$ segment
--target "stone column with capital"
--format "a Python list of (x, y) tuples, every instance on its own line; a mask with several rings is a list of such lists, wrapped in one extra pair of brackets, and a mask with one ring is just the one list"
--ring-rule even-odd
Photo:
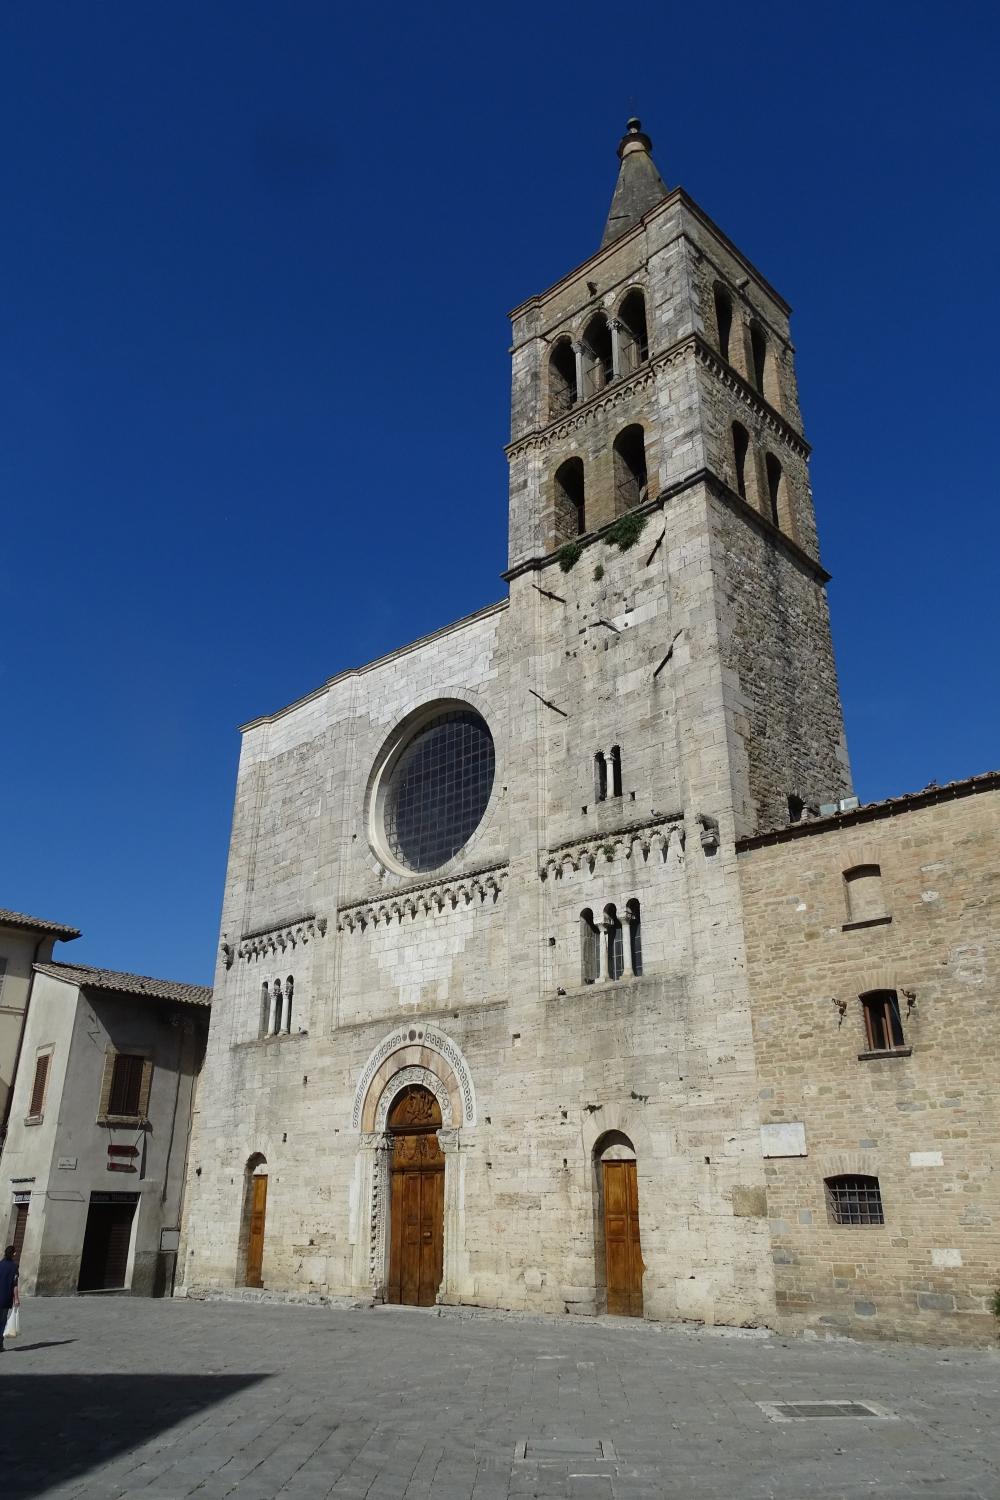
[(455, 1304), (463, 1302), (472, 1292), (468, 1272), (468, 1259), (465, 1242), (465, 1179), (466, 1163), (471, 1149), (467, 1142), (463, 1143), (459, 1129), (445, 1127), (436, 1132), (438, 1143), (445, 1158), (443, 1232), (443, 1275), (435, 1301), (440, 1304)]

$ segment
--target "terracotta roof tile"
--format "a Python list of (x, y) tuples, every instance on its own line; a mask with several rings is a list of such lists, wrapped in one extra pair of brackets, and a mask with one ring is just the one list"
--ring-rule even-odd
[(33, 966), (37, 972), (84, 987), (102, 989), (139, 998), (170, 1000), (201, 1006), (210, 1006), (212, 998), (212, 988), (88, 966), (59, 963), (44, 963)]
[(48, 920), (7, 909), (0, 909), (0, 926), (10, 926), (54, 934), (64, 941), (68, 941), (77, 938), (81, 935), (78, 929)]

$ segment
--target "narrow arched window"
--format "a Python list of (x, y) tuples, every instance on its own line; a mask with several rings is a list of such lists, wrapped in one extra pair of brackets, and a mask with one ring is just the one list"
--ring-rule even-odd
[(562, 337), (554, 344), (549, 360), (549, 419), (553, 420), (569, 411), (578, 399), (576, 355), (569, 337)]
[(608, 977), (613, 980), (621, 979), (624, 966), (624, 957), (622, 924), (619, 918), (614, 904), (610, 904), (605, 907), (604, 912), (608, 946)]
[(714, 299), (719, 351), (724, 359), (730, 361), (730, 343), (733, 315), (733, 304), (729, 294), (717, 283), (714, 289)]
[(733, 422), (732, 427), (732, 434), (736, 488), (741, 497), (747, 499), (747, 462), (749, 446), (749, 435), (746, 429), (738, 422)]
[(595, 923), (592, 909), (587, 908), (580, 913), (581, 959), (582, 983), (594, 983), (598, 977), (600, 961), (599, 956), (599, 947), (601, 935)]
[(264, 1038), (269, 1033), (271, 997), (268, 983), (264, 981), (261, 987), (259, 1035)]
[(624, 298), (618, 311), (620, 362), (621, 374), (627, 374), (638, 368), (648, 357), (648, 334), (645, 301), (642, 291), (634, 287)]
[(629, 949), (631, 961), (631, 971), (636, 977), (641, 976), (643, 971), (642, 958), (641, 919), (640, 902), (635, 898), (631, 898), (626, 904)]
[(783, 477), (781, 464), (774, 454), (768, 452), (766, 456), (765, 463), (767, 479), (769, 508), (771, 521), (777, 527), (781, 526), (780, 501)]
[(273, 981), (273, 1009), (272, 1034), (277, 1035), (282, 1031), (282, 1020), (283, 998), (280, 978)]
[(608, 778), (606, 757), (603, 752), (599, 751), (595, 754), (594, 761), (595, 798), (598, 803), (606, 800), (608, 792)]
[(620, 514), (642, 503), (648, 498), (647, 471), (643, 428), (638, 424), (632, 424), (621, 431), (615, 439), (613, 446), (616, 514)]
[(878, 920), (885, 917), (885, 909), (880, 866), (876, 864), (866, 864), (852, 867), (844, 872), (844, 881), (848, 923), (854, 923)]
[(291, 1029), (292, 1013), (292, 1004), (294, 989), (294, 980), (292, 976), (287, 977), (285, 989), (284, 1024), (283, 1028), (286, 1033), (289, 1033)]
[(762, 395), (765, 391), (766, 369), (768, 348), (767, 337), (762, 326), (755, 321), (750, 324), (751, 370), (753, 384)]
[(556, 471), (554, 478), (555, 531), (557, 545), (583, 534), (586, 529), (586, 514), (583, 460), (575, 457), (563, 462)]
[(622, 797), (622, 771), (620, 746), (612, 746), (610, 761), (610, 774), (611, 796), (617, 798)]
[(614, 373), (611, 329), (606, 316), (602, 312), (592, 318), (584, 331), (583, 344), (584, 398), (597, 393), (612, 381)]

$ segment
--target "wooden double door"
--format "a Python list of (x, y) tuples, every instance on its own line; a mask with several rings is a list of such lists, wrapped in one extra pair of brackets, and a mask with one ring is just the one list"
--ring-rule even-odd
[(606, 1160), (601, 1163), (603, 1178), (604, 1229), (606, 1264), (607, 1313), (629, 1316), (643, 1316), (642, 1278), (644, 1267), (640, 1243), (636, 1161), (632, 1160)]
[(393, 1148), (390, 1175), (390, 1247), (387, 1301), (420, 1306), (433, 1305), (442, 1280), (445, 1161), (435, 1132), (441, 1125), (440, 1109), (432, 1093), (416, 1085), (406, 1090), (395, 1102), (388, 1123)]

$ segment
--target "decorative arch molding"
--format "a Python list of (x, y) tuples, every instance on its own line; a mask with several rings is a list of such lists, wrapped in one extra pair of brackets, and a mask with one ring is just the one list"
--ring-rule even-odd
[(895, 991), (906, 996), (909, 992), (897, 969), (890, 965), (873, 965), (857, 971), (857, 988), (854, 993), (857, 998), (879, 991)]
[(450, 1128), (454, 1124), (451, 1098), (448, 1090), (439, 1078), (426, 1067), (415, 1065), (403, 1068), (392, 1076), (382, 1090), (375, 1111), (374, 1130), (378, 1133), (385, 1132), (391, 1107), (398, 1095), (411, 1085), (418, 1085), (430, 1090), (440, 1107), (443, 1128)]
[[(435, 1092), (439, 1086), (448, 1096), (448, 1125), (473, 1127), (477, 1124), (476, 1098), (470, 1070), (461, 1050), (449, 1036), (432, 1025), (413, 1023), (399, 1026), (385, 1036), (371, 1052), (360, 1075), (354, 1097), (351, 1121), (353, 1129), (368, 1133), (384, 1128), (375, 1125), (376, 1112), (391, 1081), (408, 1069), (418, 1068), (435, 1080), (434, 1084), (426, 1083), (423, 1078), (409, 1080), (423, 1082)], [(442, 1119), (447, 1118), (442, 1104)]]

